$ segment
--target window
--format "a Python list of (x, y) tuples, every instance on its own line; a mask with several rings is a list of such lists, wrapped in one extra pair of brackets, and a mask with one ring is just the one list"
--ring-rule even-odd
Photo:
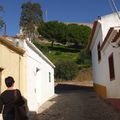
[(100, 42), (99, 42), (97, 47), (98, 55), (98, 61), (102, 60), (101, 59), (101, 55), (100, 46)]
[(49, 71), (49, 82), (51, 82), (51, 73)]
[(113, 52), (109, 57), (108, 59), (109, 63), (109, 71), (110, 79), (111, 81), (115, 79), (114, 64)]

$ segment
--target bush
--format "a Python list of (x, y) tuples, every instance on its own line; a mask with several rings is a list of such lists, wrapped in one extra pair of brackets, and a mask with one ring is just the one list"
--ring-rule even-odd
[(83, 64), (85, 66), (90, 66), (91, 64), (91, 60), (90, 53), (87, 51), (83, 49), (84, 50), (81, 50), (78, 56), (77, 61), (78, 64)]
[(55, 55), (61, 55), (61, 52), (60, 51), (56, 51)]
[(60, 61), (56, 63), (55, 76), (56, 79), (70, 80), (71, 80), (75, 77), (78, 72), (78, 68), (77, 64), (71, 61)]

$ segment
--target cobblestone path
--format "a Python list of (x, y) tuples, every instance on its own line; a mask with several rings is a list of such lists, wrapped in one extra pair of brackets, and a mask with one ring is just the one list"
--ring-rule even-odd
[[(37, 114), (35, 120), (120, 120), (120, 113), (114, 109), (114, 108), (99, 97), (93, 89), (94, 88), (87, 87), (83, 87), (71, 85), (57, 85), (56, 88), (57, 97), (54, 98), (48, 101), (50, 103), (55, 103), (50, 106), (50, 107), (42, 112)], [(45, 104), (47, 104), (46, 102)], [(41, 107), (40, 108), (41, 110)]]

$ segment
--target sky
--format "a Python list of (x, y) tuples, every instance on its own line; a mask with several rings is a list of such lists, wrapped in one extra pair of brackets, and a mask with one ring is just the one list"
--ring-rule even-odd
[[(55, 20), (63, 22), (69, 22), (86, 23), (92, 23), (96, 20), (98, 16), (103, 16), (112, 13), (112, 10), (109, 3), (110, 0), (32, 0), (30, 1), (40, 3), (43, 12), (43, 16), (44, 20), (49, 21)], [(2, 13), (0, 13), (0, 16), (2, 16), (6, 24), (7, 28), (7, 35), (13, 36), (20, 32), (19, 24), (21, 12), (21, 6), (23, 2), (26, 2), (30, 0), (0, 0), (0, 6), (1, 4), (4, 8), (4, 12)], [(118, 10), (120, 10), (120, 0), (114, 0)], [(45, 16), (45, 12), (47, 9), (47, 17)], [(1, 34), (3, 34), (3, 30), (0, 30)]]

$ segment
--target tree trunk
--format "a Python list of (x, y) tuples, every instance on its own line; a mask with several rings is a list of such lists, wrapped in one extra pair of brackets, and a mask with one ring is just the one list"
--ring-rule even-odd
[(54, 45), (54, 40), (52, 40), (51, 45), (52, 49)]

